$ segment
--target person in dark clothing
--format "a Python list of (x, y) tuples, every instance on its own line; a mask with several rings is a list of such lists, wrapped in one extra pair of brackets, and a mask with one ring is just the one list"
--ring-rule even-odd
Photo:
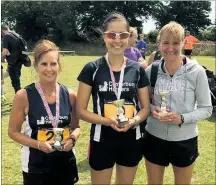
[[(72, 90), (57, 82), (58, 75), (61, 70), (61, 65), (59, 53), (59, 48), (52, 42), (47, 40), (43, 40), (36, 45), (34, 52), (34, 67), (38, 75), (38, 82), (33, 83), (18, 91), (15, 96), (13, 103), (9, 121), (8, 134), (11, 139), (22, 145), (21, 154), (23, 177), (23, 185), (48, 185), (55, 184), (72, 185), (78, 181), (78, 174), (74, 149), (75, 143), (80, 134), (79, 121), (76, 115), (76, 93)], [(25, 119), (25, 126), (23, 132), (20, 130)], [(56, 136), (56, 131), (63, 131)]]
[[(142, 157), (143, 143), (142, 137), (140, 129), (140, 124), (149, 116), (150, 107), (148, 93), (149, 80), (146, 76), (145, 69), (138, 64), (138, 63), (124, 57), (124, 51), (128, 46), (128, 40), (130, 35), (129, 30), (129, 25), (125, 17), (121, 13), (113, 12), (107, 16), (104, 21), (102, 29), (103, 37), (107, 50), (106, 55), (94, 61), (87, 63), (83, 68), (78, 77), (79, 85), (77, 96), (77, 114), (79, 118), (87, 122), (91, 123), (89, 153), (89, 164), (91, 168), (91, 184), (110, 184), (114, 165), (116, 168), (116, 173), (115, 184), (133, 184), (138, 165)], [(87, 109), (89, 100), (92, 94), (93, 112), (91, 112)]]
[(21, 89), (20, 79), (21, 73), (22, 64), (19, 58), (20, 53), (18, 40), (14, 34), (18, 34), (9, 30), (10, 29), (6, 26), (1, 26), (1, 35), (3, 42), (3, 47), (1, 55), (2, 56), (1, 59), (2, 62), (6, 59), (8, 63), (8, 72), (11, 79), (11, 82), (13, 87), (15, 91), (15, 93), (19, 90)]

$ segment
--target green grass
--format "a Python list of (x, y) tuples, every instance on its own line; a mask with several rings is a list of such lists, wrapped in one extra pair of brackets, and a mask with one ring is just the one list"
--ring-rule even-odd
[[(14, 93), (11, 83), (9, 78), (7, 78), (4, 85), (6, 96), (8, 99), (7, 103), (2, 105), (2, 175), (2, 184), (22, 184), (21, 162), (20, 157), (20, 145), (16, 143), (9, 138), (7, 134), (9, 114)], [(213, 116), (209, 119), (204, 121), (200, 121), (198, 126), (199, 130), (199, 149), (200, 155), (197, 160), (196, 163), (192, 181), (193, 184), (215, 184), (215, 163), (215, 121), (215, 116)], [(65, 56), (61, 58), (63, 66), (62, 71), (59, 77), (59, 82), (63, 83), (68, 87), (73, 89), (73, 90), (77, 91), (78, 83), (76, 79), (81, 70), (86, 63), (95, 59), (99, 57), (95, 56), (90, 57), (76, 56)], [(89, 132), (90, 124), (85, 122), (81, 121), (81, 136), (77, 142), (76, 149), (77, 162), (78, 166), (80, 180), (79, 180), (78, 184), (90, 184), (90, 173), (88, 164), (87, 159), (87, 153), (89, 137)], [(22, 72), (21, 82), (23, 87), (37, 80), (37, 76), (36, 75), (33, 68), (27, 68), (23, 67)], [(146, 184), (147, 182), (146, 172), (143, 159), (139, 165), (134, 184)], [(207, 66), (211, 70), (215, 70), (215, 61), (214, 57), (196, 57), (200, 64)], [(164, 184), (173, 184), (173, 174), (171, 166), (166, 169), (164, 181)], [(92, 110), (92, 105), (90, 102), (89, 109)], [(111, 182), (114, 182), (114, 174)]]

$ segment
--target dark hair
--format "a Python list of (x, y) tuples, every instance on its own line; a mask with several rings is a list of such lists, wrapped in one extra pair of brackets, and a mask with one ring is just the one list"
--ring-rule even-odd
[(1, 26), (1, 30), (9, 30), (9, 27), (7, 25), (3, 24)]
[(105, 31), (107, 31), (108, 25), (112, 22), (117, 20), (120, 21), (125, 21), (126, 25), (126, 28), (129, 33), (130, 29), (129, 24), (128, 22), (124, 16), (124, 15), (118, 12), (111, 12), (113, 13), (109, 13), (109, 14), (105, 16), (107, 17), (101, 27), (93, 28), (94, 31), (101, 36), (102, 36)]
[(126, 24), (126, 28), (129, 33), (129, 24), (125, 17), (124, 16), (124, 15), (118, 12), (112, 12), (105, 17), (107, 17), (104, 22), (102, 26), (102, 30), (103, 32), (107, 31), (107, 29), (110, 23), (114, 21), (124, 21)]

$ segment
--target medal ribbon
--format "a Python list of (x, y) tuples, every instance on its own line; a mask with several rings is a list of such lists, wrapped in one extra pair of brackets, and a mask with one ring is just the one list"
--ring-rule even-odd
[(36, 88), (43, 102), (44, 106), (49, 118), (51, 121), (53, 127), (56, 128), (58, 127), (59, 115), (59, 90), (60, 92), (59, 88), (59, 86), (60, 85), (56, 84), (56, 111), (55, 120), (54, 118), (51, 111), (47, 101), (46, 99), (40, 83), (39, 82), (36, 84)]
[(117, 98), (117, 100), (120, 100), (121, 93), (122, 91), (123, 81), (124, 73), (126, 65), (126, 64), (124, 61), (121, 68), (119, 83), (118, 90), (117, 92), (116, 82), (115, 79), (114, 74), (109, 63), (108, 56), (108, 52), (105, 56), (105, 58), (107, 62), (109, 69), (112, 82), (113, 90)]

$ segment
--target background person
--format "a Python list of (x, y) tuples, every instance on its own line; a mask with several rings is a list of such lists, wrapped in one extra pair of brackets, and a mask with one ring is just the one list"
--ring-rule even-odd
[(14, 34), (18, 34), (9, 30), (8, 26), (2, 25), (1, 28), (1, 34), (3, 41), (2, 51), (1, 55), (1, 59), (2, 63), (6, 58), (8, 64), (8, 68), (7, 70), (9, 74), (13, 88), (14, 88), (15, 93), (19, 90), (21, 89), (20, 79), (21, 73), (22, 64), (20, 60), (19, 59), (20, 52), (18, 40)]
[(130, 27), (130, 36), (128, 42), (128, 46), (125, 50), (124, 52), (124, 56), (129, 59), (134, 61), (139, 62), (139, 64), (145, 68), (148, 66), (145, 63), (145, 61), (142, 56), (140, 52), (136, 47), (137, 37), (138, 39), (137, 29), (133, 27)]
[(184, 41), (184, 55), (190, 58), (191, 58), (193, 47), (193, 46), (197, 41), (198, 43), (198, 39), (195, 37), (191, 35), (190, 36), (190, 31), (186, 31), (186, 35)]
[[(163, 57), (159, 66), (158, 71), (157, 79), (153, 96), (155, 104), (151, 104), (151, 110), (152, 114), (148, 118), (146, 127), (145, 148), (144, 153), (148, 178), (148, 184), (163, 184), (163, 180), (165, 167), (171, 163), (172, 165), (175, 178), (175, 184), (191, 184), (193, 169), (195, 161), (199, 154), (198, 151), (198, 140), (197, 121), (200, 120), (206, 119), (212, 115), (212, 109), (210, 93), (207, 77), (204, 69), (196, 62), (182, 55), (181, 51), (184, 44), (184, 30), (182, 26), (175, 22), (170, 22), (161, 29), (158, 36), (160, 52)], [(162, 115), (160, 110), (161, 99), (160, 92), (169, 92), (166, 101), (167, 108), (168, 113)], [(152, 64), (146, 70), (148, 77), (150, 77)], [(195, 103), (197, 103), (197, 109), (195, 109)]]
[(4, 85), (3, 87), (4, 81), (3, 68), (2, 64), (1, 67), (1, 100), (3, 103), (7, 100), (5, 96), (4, 89)]
[[(39, 78), (38, 82), (31, 84), (17, 92), (14, 99), (10, 116), (9, 123), (8, 133), (11, 139), (23, 145), (21, 152), (23, 176), (24, 185), (29, 185), (66, 184), (73, 184), (78, 180), (75, 156), (72, 149), (80, 133), (79, 124), (75, 111), (76, 101), (76, 96), (75, 92), (58, 83), (57, 82), (57, 77), (61, 68), (59, 50), (54, 43), (47, 40), (44, 40), (37, 44), (34, 51), (34, 66)], [(63, 139), (64, 139), (62, 145), (64, 143), (62, 151), (58, 151), (52, 148), (54, 134), (53, 127), (64, 128)], [(21, 133), (22, 125), (26, 117), (26, 126), (23, 133)], [(72, 128), (72, 134), (70, 132)]]
[(136, 46), (142, 55), (142, 56), (145, 60), (145, 55), (147, 48), (147, 43), (142, 39), (144, 39), (144, 35), (143, 34), (139, 34), (139, 38), (140, 38), (137, 43)]
[[(148, 88), (149, 82), (146, 76), (145, 71), (139, 64), (124, 57), (124, 50), (128, 47), (129, 30), (129, 26), (127, 21), (124, 16), (118, 13), (113, 13), (108, 15), (103, 24), (103, 37), (108, 53), (104, 56), (96, 60), (85, 65), (78, 77), (79, 83), (77, 98), (77, 113), (81, 119), (91, 123), (90, 144), (89, 162), (91, 169), (91, 184), (110, 184), (114, 165), (116, 164), (116, 175), (115, 184), (133, 184), (138, 164), (142, 157), (142, 150), (143, 142), (141, 138), (140, 123), (147, 118), (149, 111), (149, 105)], [(125, 111), (124, 115), (130, 119), (129, 121), (125, 121), (120, 128), (117, 120), (116, 109), (114, 103), (112, 102), (120, 99), (125, 99), (126, 103), (124, 105)], [(93, 99), (93, 113), (87, 110), (88, 105), (91, 94)], [(114, 84), (118, 84), (116, 89)]]

